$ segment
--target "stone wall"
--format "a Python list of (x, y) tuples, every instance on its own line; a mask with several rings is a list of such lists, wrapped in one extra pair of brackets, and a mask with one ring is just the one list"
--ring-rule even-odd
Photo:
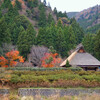
[(0, 94), (2, 95), (9, 94), (9, 89), (0, 89)]
[(59, 94), (60, 96), (69, 95), (78, 95), (82, 93), (83, 94), (87, 94), (85, 93), (89, 94), (94, 93), (100, 94), (100, 89), (79, 89), (75, 88), (77, 89), (20, 89), (18, 90), (18, 94), (21, 96), (33, 96), (37, 95), (46, 96), (51, 96)]

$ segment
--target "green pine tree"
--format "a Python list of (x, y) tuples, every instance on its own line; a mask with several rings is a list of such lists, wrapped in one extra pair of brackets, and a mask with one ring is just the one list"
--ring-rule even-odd
[(36, 41), (36, 33), (35, 29), (34, 29), (32, 24), (29, 24), (27, 30), (26, 29), (27, 35), (28, 38), (27, 38), (29, 42), (29, 48), (31, 48), (34, 43), (35, 45)]
[(95, 53), (96, 57), (100, 60), (100, 30), (99, 30), (95, 38), (95, 47), (94, 45)]
[(47, 23), (48, 21), (48, 25), (52, 25), (51, 24), (54, 20), (51, 14), (49, 12)]
[(19, 33), (17, 45), (18, 46), (18, 50), (19, 50), (21, 55), (23, 55), (27, 60), (27, 56), (30, 51), (30, 49), (35, 42), (35, 31), (31, 24), (30, 24), (27, 29), (25, 32), (25, 30), (21, 25), (21, 32)]
[(68, 36), (69, 40), (68, 39), (69, 43), (69, 46), (70, 50), (74, 48), (76, 43), (76, 38), (72, 27), (70, 25), (68, 30), (69, 38)]
[(17, 0), (16, 0), (15, 5), (19, 11), (20, 10), (22, 9), (21, 3)]
[(94, 48), (95, 46), (95, 41), (94, 43), (95, 39), (95, 36), (97, 35), (93, 34), (86, 34), (83, 39), (82, 43), (84, 46), (85, 50), (93, 55), (95, 54)]
[(76, 40), (77, 45), (78, 44), (81, 43), (84, 36), (84, 31), (83, 30), (76, 21), (75, 18), (72, 18), (71, 21), (71, 25), (75, 34)]
[(67, 68), (70, 67), (72, 66), (70, 65), (68, 60), (67, 59), (66, 66)]
[(11, 41), (11, 35), (9, 29), (7, 28), (7, 24), (4, 18), (4, 16), (1, 20), (0, 18), (0, 45), (3, 43), (10, 43)]
[(2, 13), (0, 9), (0, 18), (2, 18)]
[(60, 26), (58, 29), (57, 27), (57, 33), (55, 39), (56, 39), (55, 43), (56, 47), (55, 47), (58, 53), (61, 54), (62, 58), (63, 57), (67, 54), (65, 54), (66, 50), (66, 43), (64, 35), (63, 30)]
[(36, 42), (37, 45), (42, 45), (46, 46), (46, 37), (47, 33), (46, 32), (46, 28), (40, 28), (38, 34)]
[(39, 9), (40, 10), (39, 21), (38, 25), (41, 27), (45, 27), (47, 23), (46, 22), (47, 18), (46, 20), (45, 8), (43, 4), (40, 4)]

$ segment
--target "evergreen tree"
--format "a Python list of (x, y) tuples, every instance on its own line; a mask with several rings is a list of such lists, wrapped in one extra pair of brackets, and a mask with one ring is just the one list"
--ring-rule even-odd
[(70, 47), (69, 34), (69, 27), (67, 25), (65, 28), (64, 26), (63, 33), (64, 31), (64, 36), (66, 43), (66, 47), (65, 56), (68, 56), (68, 53), (71, 48)]
[(72, 66), (70, 65), (68, 60), (67, 59), (66, 66), (67, 68), (70, 67)]
[(24, 28), (21, 26), (21, 28), (20, 26), (21, 30), (18, 37), (17, 46), (20, 53), (23, 57), (27, 58), (27, 51), (29, 50), (27, 42), (29, 42), (25, 39), (27, 39), (26, 33), (27, 34)]
[(0, 19), (0, 45), (3, 43), (10, 43), (11, 41), (11, 35), (8, 28), (7, 27), (7, 23), (6, 23), (4, 18)]
[(2, 13), (0, 9), (0, 19), (2, 17)]
[(47, 33), (46, 32), (46, 28), (40, 28), (38, 34), (36, 42), (37, 45), (42, 45), (46, 46), (46, 37)]
[(95, 54), (94, 49), (95, 43), (94, 45), (95, 41), (94, 43), (95, 39), (95, 34), (88, 34), (84, 36), (82, 43), (84, 46), (85, 50), (93, 55)]
[(45, 27), (47, 23), (46, 24), (46, 19), (45, 8), (43, 4), (40, 4), (39, 8), (40, 12), (39, 19), (39, 23), (38, 23), (40, 27)]
[(72, 27), (70, 25), (68, 30), (69, 38), (68, 36), (69, 40), (68, 39), (69, 43), (69, 48), (72, 49), (75, 47), (76, 42), (76, 38)]
[(57, 23), (57, 27), (59, 28), (59, 27), (63, 28), (62, 20), (60, 18)]
[(48, 25), (52, 25), (51, 24), (54, 20), (51, 14), (49, 12), (47, 23), (48, 21)]
[(46, 45), (49, 49), (50, 46), (53, 46), (54, 42), (54, 37), (51, 31), (52, 31), (50, 27), (47, 27), (46, 29), (46, 33), (47, 33), (45, 37), (46, 37)]
[(26, 29), (27, 35), (28, 39), (27, 37), (29, 44), (29, 48), (31, 48), (33, 44), (37, 43), (36, 42), (36, 38), (35, 40), (36, 36), (36, 33), (32, 25), (33, 24), (29, 24), (27, 30)]
[(31, 24), (30, 24), (27, 29), (26, 32), (22, 26), (21, 27), (21, 32), (19, 33), (17, 45), (18, 45), (18, 50), (20, 51), (21, 55), (23, 55), (27, 60), (27, 56), (30, 51), (30, 49), (35, 42), (35, 31)]
[(57, 8), (55, 6), (54, 10), (54, 14), (57, 14)]
[(84, 31), (83, 30), (76, 21), (75, 18), (72, 18), (71, 21), (71, 25), (75, 34), (76, 40), (77, 45), (78, 44), (81, 43), (84, 36)]
[(29, 8), (33, 8), (38, 6), (38, 0), (29, 0), (27, 1), (27, 5)]
[(4, 5), (6, 9), (7, 7), (8, 9), (9, 5), (11, 5), (11, 1), (9, 0), (4, 0)]
[(15, 5), (19, 11), (20, 10), (22, 9), (21, 3), (17, 0), (16, 0)]
[(12, 23), (9, 24), (9, 28), (10, 30), (12, 43), (15, 45), (17, 44), (19, 32), (21, 31), (21, 27), (17, 27), (16, 23), (14, 21), (13, 25)]
[[(55, 28), (54, 27), (56, 26), (48, 26), (44, 28), (40, 28), (39, 31), (37, 38), (37, 44), (39, 45), (43, 45), (49, 48), (49, 46), (53, 46), (54, 48), (54, 44), (55, 32)], [(53, 25), (53, 24), (52, 23), (52, 25)]]
[(62, 58), (63, 57), (67, 54), (65, 54), (66, 50), (66, 43), (63, 31), (61, 27), (57, 28), (57, 33), (55, 38), (56, 40), (55, 45), (57, 46), (55, 47), (58, 53), (61, 54)]
[(17, 27), (23, 26), (25, 30), (26, 30), (28, 26), (30, 23), (26, 16), (22, 15), (19, 15), (15, 17), (14, 22), (16, 23)]
[(16, 45), (18, 40), (18, 36), (21, 29), (16, 26), (15, 26), (12, 32), (13, 32), (12, 35), (12, 41), (14, 45)]
[(100, 30), (99, 30), (95, 38), (95, 47), (94, 45), (95, 53), (96, 57), (100, 60)]

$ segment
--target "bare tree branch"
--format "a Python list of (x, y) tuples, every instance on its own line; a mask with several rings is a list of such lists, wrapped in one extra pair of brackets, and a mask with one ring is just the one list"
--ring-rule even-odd
[(29, 56), (29, 62), (33, 64), (33, 66), (36, 66), (41, 67), (41, 58), (46, 54), (44, 53), (48, 53), (49, 52), (47, 47), (41, 46), (34, 46), (31, 48), (31, 52)]

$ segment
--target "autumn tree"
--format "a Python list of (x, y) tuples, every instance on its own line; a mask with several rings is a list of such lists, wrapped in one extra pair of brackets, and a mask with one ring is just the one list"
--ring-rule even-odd
[(10, 67), (8, 66), (13, 67), (17, 64), (18, 60), (20, 62), (24, 62), (24, 60), (22, 56), (19, 56), (19, 51), (15, 51), (17, 50), (13, 51), (15, 50), (8, 52), (5, 54), (5, 57), (1, 56), (0, 57), (0, 66), (3, 67)]
[(61, 58), (56, 56), (58, 56), (58, 54), (57, 53), (53, 54), (51, 53), (47, 53), (44, 55), (45, 56), (41, 58), (42, 63), (41, 66), (44, 67), (48, 68), (51, 67), (58, 67), (61, 62)]

